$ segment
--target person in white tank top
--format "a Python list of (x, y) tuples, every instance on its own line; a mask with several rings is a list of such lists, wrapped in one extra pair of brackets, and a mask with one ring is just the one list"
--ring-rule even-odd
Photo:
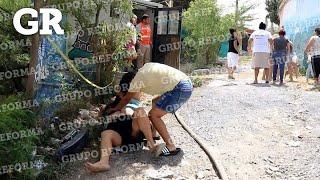
[(315, 35), (311, 37), (309, 41), (306, 49), (306, 53), (309, 55), (311, 55), (311, 62), (314, 72), (316, 84), (319, 85), (320, 83), (320, 76), (319, 78), (320, 72), (320, 28), (316, 28), (315, 31)]

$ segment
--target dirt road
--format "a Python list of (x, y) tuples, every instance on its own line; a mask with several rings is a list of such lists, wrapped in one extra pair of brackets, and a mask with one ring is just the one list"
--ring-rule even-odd
[(311, 180), (320, 179), (320, 92), (312, 91), (305, 91), (298, 82), (288, 83), (282, 87), (264, 84), (256, 85), (249, 84), (253, 81), (251, 71), (247, 69), (245, 73), (237, 74), (235, 81), (230, 81), (226, 79), (226, 75), (215, 75), (208, 85), (196, 89), (191, 99), (179, 112), (179, 113), (192, 128), (196, 132), (219, 152), (218, 156), (220, 162), (222, 162), (230, 179), (236, 180), (243, 179), (306, 179)]

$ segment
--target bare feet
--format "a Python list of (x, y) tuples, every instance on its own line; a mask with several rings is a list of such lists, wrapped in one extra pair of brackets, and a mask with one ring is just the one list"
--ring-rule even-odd
[(110, 169), (110, 165), (107, 163), (99, 161), (99, 162), (93, 164), (88, 162), (85, 165), (86, 169), (91, 172), (94, 173), (102, 172), (106, 171)]
[(166, 145), (169, 150), (171, 151), (175, 151), (176, 149), (175, 145), (173, 144), (169, 144), (171, 145)]

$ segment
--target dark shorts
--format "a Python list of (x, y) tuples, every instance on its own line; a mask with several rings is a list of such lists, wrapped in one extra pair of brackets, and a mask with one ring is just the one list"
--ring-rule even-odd
[(192, 95), (193, 87), (191, 80), (182, 80), (184, 81), (180, 81), (178, 85), (171, 91), (167, 92), (162, 95), (161, 94), (160, 100), (156, 103), (156, 107), (161, 109), (169, 113), (172, 113), (177, 111), (182, 105), (186, 103), (191, 96)]
[(121, 136), (122, 140), (122, 145), (134, 144), (143, 142), (143, 141), (145, 138), (142, 132), (141, 132), (136, 136), (138, 137), (132, 137), (132, 121), (133, 121), (132, 117), (128, 116), (122, 116), (117, 119), (109, 123), (104, 125), (103, 131), (110, 130), (112, 130), (116, 132)]
[(316, 79), (318, 79), (320, 75), (320, 55), (316, 56), (313, 56), (311, 61), (314, 73)]

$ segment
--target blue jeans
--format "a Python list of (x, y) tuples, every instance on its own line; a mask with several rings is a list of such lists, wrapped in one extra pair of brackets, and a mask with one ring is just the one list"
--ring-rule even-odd
[(160, 100), (156, 103), (156, 107), (161, 109), (169, 113), (171, 113), (175, 112), (185, 103), (186, 103), (191, 96), (192, 95), (193, 87), (192, 82), (189, 80), (181, 80), (172, 91), (169, 91), (160, 96)]
[(287, 56), (286, 57), (286, 52), (282, 51), (278, 51), (280, 52), (274, 52), (272, 56), (273, 60), (273, 81), (276, 81), (277, 78), (278, 68), (280, 69), (280, 81), (283, 82), (284, 76), (284, 72), (286, 60)]

